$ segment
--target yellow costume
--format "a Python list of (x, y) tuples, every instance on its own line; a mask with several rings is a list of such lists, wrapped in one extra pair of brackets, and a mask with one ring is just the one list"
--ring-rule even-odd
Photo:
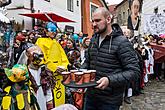
[[(36, 99), (33, 94), (30, 87), (29, 86), (30, 84), (29, 79), (29, 75), (28, 70), (26, 65), (23, 65), (17, 64), (13, 66), (12, 69), (6, 68), (4, 70), (5, 74), (9, 80), (4, 80), (6, 81), (2, 83), (9, 85), (6, 87), (2, 89), (4, 90), (1, 90), (1, 94), (2, 94), (0, 98), (0, 104), (2, 110), (23, 110), (21, 109), (28, 110), (40, 110), (37, 102)], [(12, 82), (9, 82), (10, 81)]]
[(59, 43), (54, 39), (48, 38), (39, 38), (36, 43), (41, 49), (44, 54), (44, 60), (40, 63), (46, 64), (48, 69), (54, 72), (56, 83), (56, 85), (53, 91), (54, 93), (54, 99), (55, 105), (56, 107), (60, 105), (65, 103), (65, 89), (64, 84), (63, 86), (61, 82), (62, 80), (62, 76), (57, 74), (56, 72), (55, 74), (55, 72), (57, 68), (57, 66), (64, 66), (67, 70), (67, 64), (68, 66), (69, 62), (65, 53), (63, 49)]

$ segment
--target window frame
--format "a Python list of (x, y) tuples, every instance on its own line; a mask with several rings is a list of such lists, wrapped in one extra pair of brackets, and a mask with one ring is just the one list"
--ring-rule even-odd
[(50, 2), (50, 0), (49, 0), (45, 0), (43, 1)]
[(74, 12), (74, 0), (67, 0), (67, 10), (71, 12)]
[(90, 21), (92, 21), (92, 10), (91, 9), (92, 5), (98, 8), (99, 8), (99, 5), (95, 4), (91, 2), (90, 3)]

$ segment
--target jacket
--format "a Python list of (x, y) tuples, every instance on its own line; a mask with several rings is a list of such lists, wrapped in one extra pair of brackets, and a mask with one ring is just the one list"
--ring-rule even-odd
[(139, 61), (136, 53), (131, 44), (127, 39), (128, 38), (124, 37), (120, 27), (119, 26), (115, 24), (116, 25), (112, 25), (112, 30), (113, 30), (111, 34), (107, 35), (100, 45), (100, 48), (99, 45), (99, 35), (97, 34), (93, 35), (86, 55), (86, 59), (84, 63), (81, 67), (82, 68), (96, 70), (96, 81), (100, 79), (102, 77), (108, 77), (109, 81), (109, 86), (103, 90), (98, 89), (94, 88), (91, 88), (87, 90), (87, 97), (92, 98), (99, 101), (99, 103), (106, 103), (110, 104), (121, 105), (122, 103), (123, 95), (125, 87), (128, 82), (132, 80), (136, 80), (140, 75), (140, 68), (138, 64)]

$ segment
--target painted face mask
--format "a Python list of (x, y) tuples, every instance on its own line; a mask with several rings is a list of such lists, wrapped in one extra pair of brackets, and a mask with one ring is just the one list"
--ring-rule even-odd
[(37, 46), (33, 46), (27, 49), (28, 57), (28, 58), (32, 64), (33, 63), (35, 65), (40, 65), (40, 63), (43, 59), (44, 57), (43, 53), (39, 47)]
[(42, 53), (33, 53), (33, 61), (32, 59), (33, 64), (37, 65), (40, 64), (40, 63), (42, 60), (44, 56)]

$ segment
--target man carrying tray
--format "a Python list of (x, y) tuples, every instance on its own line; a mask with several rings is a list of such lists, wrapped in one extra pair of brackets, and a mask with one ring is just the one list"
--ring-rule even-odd
[(131, 44), (123, 34), (118, 24), (115, 24), (111, 25), (111, 19), (109, 11), (105, 8), (101, 7), (95, 10), (92, 16), (92, 24), (94, 32), (95, 33), (92, 38), (86, 55), (86, 59), (84, 63), (81, 68), (85, 68), (91, 70), (96, 70), (96, 80), (98, 84), (99, 85), (94, 88), (89, 88), (86, 93), (85, 104), (85, 110), (119, 110), (121, 103), (122, 105), (124, 91), (127, 84), (130, 80), (134, 80), (139, 77), (140, 73), (140, 69), (138, 63), (138, 58)]

